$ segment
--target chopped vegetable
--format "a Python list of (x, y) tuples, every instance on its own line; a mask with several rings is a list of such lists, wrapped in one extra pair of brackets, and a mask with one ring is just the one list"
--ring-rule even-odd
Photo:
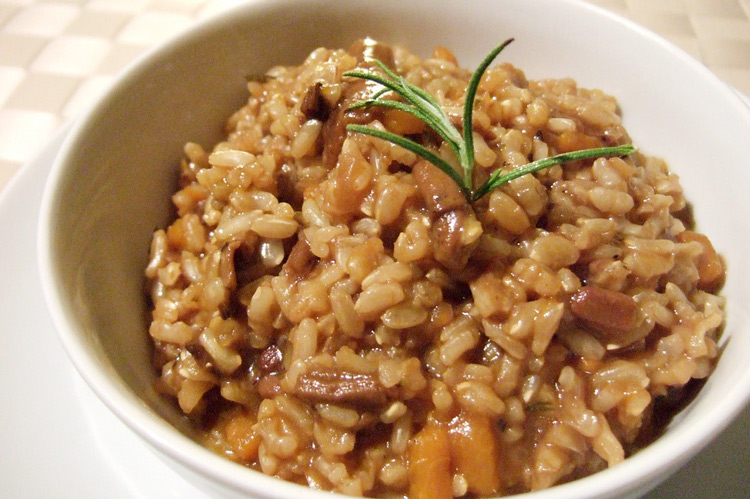
[(260, 435), (253, 430), (254, 420), (245, 414), (239, 414), (231, 419), (227, 424), (225, 428), (226, 439), (235, 455), (243, 462), (253, 462), (257, 457), (261, 439)]
[(437, 423), (429, 422), (423, 429), (414, 436), (409, 447), (409, 499), (452, 499), (451, 450), (448, 431)]
[(469, 492), (483, 496), (493, 495), (498, 491), (500, 484), (500, 479), (498, 471), (498, 456), (497, 439), (490, 420), (487, 416), (463, 412), (451, 422), (449, 433), (454, 469), (456, 473), (463, 475), (467, 483)]
[(551, 402), (543, 401), (538, 401), (531, 404), (526, 407), (526, 412), (531, 413), (549, 412), (555, 409), (555, 405)]

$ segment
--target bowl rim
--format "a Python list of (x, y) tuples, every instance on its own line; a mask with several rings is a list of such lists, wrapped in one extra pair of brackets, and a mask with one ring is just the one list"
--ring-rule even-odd
[[(284, 481), (244, 467), (214, 453), (185, 436), (145, 405), (116, 379), (98, 359), (93, 357), (86, 342), (76, 331), (66, 312), (57, 282), (51, 230), (59, 185), (64, 177), (66, 160), (104, 103), (116, 97), (129, 81), (136, 78), (168, 52), (175, 51), (188, 42), (222, 26), (231, 25), (236, 14), (248, 15), (251, 11), (260, 16), (266, 10), (276, 11), (298, 3), (308, 3), (303, 0), (254, 0), (227, 8), (198, 21), (188, 29), (149, 49), (129, 64), (116, 78), (112, 86), (75, 120), (53, 165), (43, 192), (38, 231), (38, 265), (44, 298), (58, 337), (76, 370), (101, 401), (128, 427), (161, 453), (179, 463), (197, 475), (210, 478), (238, 492), (261, 492), (268, 497), (283, 498), (291, 495), (320, 498), (337, 496)], [(692, 427), (690, 432), (678, 430), (663, 436), (617, 466), (580, 479), (541, 491), (525, 493), (518, 497), (565, 498), (575, 493), (577, 497), (603, 497), (617, 495), (652, 482), (658, 476), (676, 470), (675, 463), (683, 463), (695, 455), (726, 427), (750, 401), (750, 369), (728, 390), (724, 403), (713, 407), (700, 424)], [(715, 74), (680, 48), (646, 28), (599, 6), (580, 0), (533, 0), (539, 4), (565, 5), (565, 9), (582, 9), (609, 22), (636, 33), (639, 37), (667, 52), (701, 78), (709, 82), (724, 99), (733, 99), (750, 115), (750, 106)], [(666, 448), (675, 459), (666, 462), (661, 458)], [(257, 486), (254, 491), (248, 488), (249, 476)], [(368, 0), (353, 0), (359, 4)]]

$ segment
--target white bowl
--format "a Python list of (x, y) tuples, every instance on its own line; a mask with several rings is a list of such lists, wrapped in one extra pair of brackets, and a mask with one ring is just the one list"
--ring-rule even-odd
[(316, 46), (345, 47), (354, 39), (367, 35), (407, 47), (426, 56), (437, 43), (451, 48), (465, 67), (474, 67), (489, 50), (506, 37), (516, 37), (516, 42), (500, 57), (522, 68), (530, 78), (571, 76), (583, 87), (598, 87), (619, 98), (627, 128), (635, 144), (645, 153), (664, 157), (680, 176), (700, 229), (708, 234), (729, 265), (724, 293), (728, 299), (728, 320), (722, 343), (725, 348), (717, 368), (696, 399), (674, 419), (660, 439), (612, 469), (526, 497), (607, 497), (642, 493), (656, 485), (713, 439), (740, 411), (750, 395), (750, 325), (747, 312), (750, 289), (750, 263), (746, 255), (750, 240), (746, 216), (750, 211), (748, 160), (750, 156), (750, 111), (734, 93), (696, 61), (644, 29), (584, 3), (569, 0), (371, 1), (276, 0), (250, 2), (198, 25), (132, 65), (102, 99), (76, 123), (53, 168), (44, 196), (39, 231), (39, 263), (46, 300), (61, 340), (82, 377), (121, 420), (184, 473), (212, 490), (265, 497), (332, 497), (253, 472), (216, 455), (191, 440), (191, 430), (177, 410), (154, 392), (149, 340), (145, 332), (147, 316), (142, 279), (153, 229), (167, 223), (178, 161), (187, 139), (208, 145), (218, 140), (225, 118), (245, 100), (245, 77), (279, 64), (298, 64)]

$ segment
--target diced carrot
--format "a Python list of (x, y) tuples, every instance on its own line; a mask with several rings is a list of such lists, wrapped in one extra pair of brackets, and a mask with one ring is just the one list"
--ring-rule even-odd
[(603, 144), (601, 139), (595, 136), (588, 135), (584, 133), (576, 131), (568, 131), (560, 134), (557, 140), (556, 145), (558, 152), (562, 153), (594, 148), (601, 147)]
[(498, 490), (500, 483), (500, 479), (498, 471), (498, 451), (496, 434), (493, 429), (491, 420), (486, 416), (465, 412), (461, 412), (450, 424), (449, 435), (453, 465), (456, 472), (463, 475), (467, 482), (469, 492), (483, 496), (495, 494)]
[(453, 483), (450, 462), (450, 444), (447, 430), (436, 423), (430, 422), (419, 432), (415, 436), (409, 446), (409, 499), (452, 499), (453, 495), (452, 490)]
[(710, 290), (722, 282), (725, 274), (725, 270), (723, 262), (710, 241), (706, 235), (687, 230), (677, 235), (676, 238), (680, 243), (698, 241), (703, 247), (703, 252), (700, 256), (697, 263), (697, 268), (699, 275), (698, 288), (705, 290)]
[(254, 421), (250, 417), (240, 414), (233, 417), (227, 424), (225, 428), (225, 434), (227, 441), (235, 454), (240, 460), (249, 463), (257, 459), (261, 438), (253, 429)]

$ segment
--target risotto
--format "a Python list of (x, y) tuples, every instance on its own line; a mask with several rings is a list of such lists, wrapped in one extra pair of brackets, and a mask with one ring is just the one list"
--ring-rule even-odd
[[(717, 340), (724, 322), (724, 300), (717, 294), (724, 280), (725, 266), (707, 237), (695, 231), (678, 179), (661, 159), (640, 154), (573, 161), (510, 181), (469, 203), (449, 176), (408, 149), (373, 136), (347, 131), (347, 124), (359, 124), (411, 138), (454, 165), (453, 151), (424, 122), (401, 110), (351, 105), (381, 94), (379, 84), (343, 75), (354, 69), (377, 71), (374, 58), (433, 96), (459, 131), (470, 72), (460, 67), (450, 50), (438, 46), (428, 59), (372, 40), (361, 40), (347, 50), (318, 48), (298, 67), (273, 67), (262, 77), (249, 79), (247, 103), (227, 120), (225, 139), (209, 149), (187, 142), (170, 226), (154, 231), (147, 273), (152, 310), (150, 326), (159, 391), (174, 400), (199, 431), (203, 444), (234, 461), (281, 479), (356, 496), (430, 498), (496, 496), (542, 489), (614, 466), (649, 442), (713, 368), (719, 354)], [(479, 84), (473, 114), (474, 178), (481, 182), (498, 169), (507, 171), (559, 153), (630, 143), (614, 98), (600, 91), (581, 88), (571, 79), (529, 81), (517, 67), (501, 62), (488, 69)]]

